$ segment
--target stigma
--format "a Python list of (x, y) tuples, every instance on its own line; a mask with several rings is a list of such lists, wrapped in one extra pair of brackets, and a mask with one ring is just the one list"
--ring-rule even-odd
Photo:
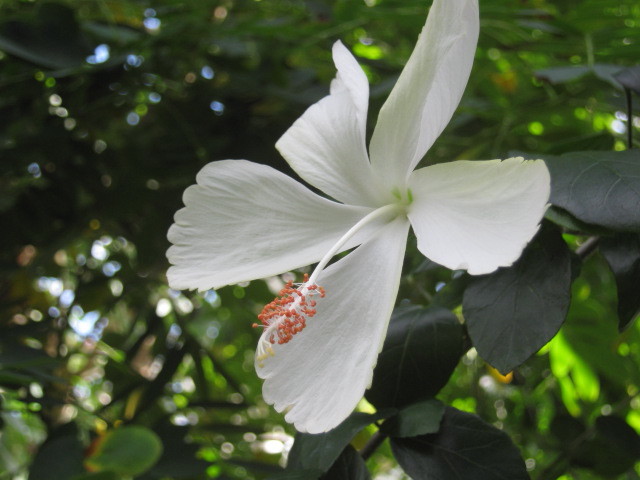
[(325, 289), (309, 281), (309, 276), (305, 273), (302, 284), (295, 284), (291, 281), (287, 282), (273, 301), (266, 305), (258, 316), (259, 323), (254, 323), (252, 327), (261, 327), (265, 328), (258, 345), (256, 356), (258, 366), (262, 367), (265, 359), (275, 354), (273, 345), (277, 344), (282, 345), (288, 343), (292, 338), (306, 327), (306, 321), (317, 314), (314, 296), (325, 297)]

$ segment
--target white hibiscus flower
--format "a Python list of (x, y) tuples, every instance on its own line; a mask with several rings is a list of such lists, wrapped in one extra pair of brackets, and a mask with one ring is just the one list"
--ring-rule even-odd
[[(478, 0), (435, 0), (413, 53), (381, 111), (367, 153), (365, 132), (368, 103), (368, 80), (351, 53), (338, 41), (332, 49), (337, 72), (329, 95), (310, 107), (275, 145), (298, 175), (336, 201), (315, 194), (300, 183), (269, 167), (242, 160), (224, 160), (208, 164), (197, 174), (197, 184), (184, 191), (185, 208), (177, 212), (169, 234), (169, 283), (172, 288), (204, 290), (270, 276), (319, 262), (311, 276), (302, 285), (291, 285), (260, 316), (264, 330), (256, 353), (256, 370), (264, 381), (263, 396), (299, 430), (314, 433), (332, 429), (350, 414), (368, 386), (396, 299), (409, 227), (414, 229), (421, 253), (449, 269), (465, 269), (471, 274), (486, 274), (514, 263), (538, 229), (549, 199), (550, 177), (544, 162), (512, 158), (502, 161), (456, 161), (413, 170), (448, 123), (461, 98), (471, 70), (479, 29)], [(337, 253), (358, 247), (333, 264), (326, 266)]]

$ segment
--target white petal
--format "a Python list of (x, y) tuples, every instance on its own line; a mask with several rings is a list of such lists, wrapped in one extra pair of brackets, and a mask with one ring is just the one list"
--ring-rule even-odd
[(431, 166), (417, 170), (412, 175), (409, 182), (414, 198), (408, 214), (418, 240), (418, 247), (423, 254), (432, 260), (451, 269), (466, 269), (471, 274), (487, 274), (503, 266), (509, 266), (519, 258), (523, 249), (536, 233), (547, 206), (550, 192), (550, 177), (546, 166), (542, 160), (526, 161), (519, 157), (505, 160), (477, 161), (459, 161)]
[(367, 78), (355, 59), (342, 43), (336, 42), (333, 48), (333, 55), (338, 73), (331, 85), (331, 94), (309, 108), (276, 143), (276, 147), (299, 176), (332, 197), (345, 203), (360, 205), (378, 205), (379, 189), (375, 188), (365, 142), (368, 90)]
[(479, 31), (479, 18), (477, 0), (434, 0), (428, 18), (414, 50), (398, 81), (381, 110), (370, 146), (371, 161), (376, 174), (391, 188), (405, 186), (407, 177), (434, 142), (448, 123), (462, 96), (471, 70)]
[[(169, 241), (174, 244), (166, 253), (172, 265), (167, 274), (171, 288), (203, 290), (274, 275), (318, 261), (346, 231), (372, 209), (343, 205), (318, 196), (296, 181), (272, 168), (242, 160), (226, 160), (209, 163), (197, 175), (198, 184), (187, 188), (183, 198), (186, 206), (175, 214), (175, 223), (168, 232)], [(344, 249), (356, 246), (380, 227), (372, 224), (367, 226)]]
[(319, 277), (318, 284), (326, 289), (326, 297), (318, 300), (316, 315), (308, 320), (306, 328), (284, 345), (274, 345), (275, 354), (265, 359), (262, 368), (257, 361), (256, 368), (259, 376), (265, 379), (263, 390), (264, 399), (278, 410), (286, 412), (285, 419), (302, 432), (317, 433), (329, 430), (337, 425), (349, 415), (363, 396), (365, 390), (371, 383), (373, 368), (382, 345), (397, 294), (409, 222), (404, 218), (399, 218), (390, 223), (371, 240), (363, 244), (344, 258), (327, 268)]

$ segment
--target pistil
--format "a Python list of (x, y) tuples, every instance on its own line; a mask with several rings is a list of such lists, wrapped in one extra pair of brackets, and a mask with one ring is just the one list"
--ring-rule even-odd
[(359, 221), (344, 234), (321, 259), (310, 276), (305, 274), (302, 284), (295, 284), (291, 281), (287, 283), (274, 300), (265, 306), (258, 316), (259, 324), (254, 322), (253, 327), (264, 327), (265, 329), (261, 336), (256, 353), (257, 365), (262, 367), (265, 359), (275, 354), (273, 345), (277, 344), (282, 345), (288, 343), (292, 338), (306, 327), (306, 320), (316, 315), (316, 301), (313, 297), (325, 298), (325, 289), (316, 284), (316, 280), (332, 258), (339, 252), (350, 239), (366, 225), (385, 216), (391, 217), (393, 213), (400, 214), (406, 207), (402, 204), (391, 204), (379, 208), (369, 213)]

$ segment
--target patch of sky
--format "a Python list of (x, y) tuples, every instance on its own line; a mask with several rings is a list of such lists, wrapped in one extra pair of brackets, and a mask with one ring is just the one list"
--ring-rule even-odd
[(41, 170), (39, 164), (35, 162), (28, 164), (27, 171), (35, 178), (40, 178), (42, 174), (41, 175)]
[(210, 109), (217, 115), (222, 115), (225, 109), (225, 107), (223, 103), (213, 100), (210, 104)]
[(201, 68), (201, 72), (200, 73), (202, 77), (209, 80), (214, 78), (215, 74), (214, 70), (213, 70), (210, 66), (206, 65)]
[(107, 259), (109, 255), (108, 251), (100, 241), (94, 241), (91, 248), (91, 256), (97, 260), (103, 261)]
[(144, 61), (144, 57), (140, 55), (129, 54), (126, 58), (126, 63), (129, 65), (133, 67), (137, 67), (141, 66)]
[(105, 263), (102, 267), (102, 271), (105, 276), (110, 277), (114, 276), (121, 268), (121, 264), (119, 262), (115, 261), (110, 261)]
[(100, 313), (97, 311), (91, 311), (84, 314), (80, 314), (81, 310), (80, 311), (72, 309), (71, 313), (68, 318), (68, 322), (72, 329), (81, 337), (85, 337), (92, 333), (94, 330), (96, 322), (100, 319)]
[(75, 294), (74, 290), (66, 289), (60, 294), (59, 299), (60, 306), (64, 308), (68, 308), (72, 304), (75, 299)]
[(38, 290), (42, 291), (46, 291), (50, 294), (55, 297), (59, 297), (64, 290), (63, 283), (61, 279), (54, 277), (40, 277), (37, 281), (37, 286)]
[(100, 64), (106, 62), (110, 57), (110, 47), (106, 44), (100, 44), (94, 49), (94, 53), (86, 58), (87, 63), (92, 64)]
[(152, 32), (157, 31), (160, 29), (161, 25), (161, 20), (157, 18), (153, 17), (148, 17), (144, 19), (143, 23), (146, 29)]
[(139, 124), (140, 120), (140, 116), (136, 113), (135, 112), (131, 112), (127, 114), (126, 120), (129, 125), (134, 126)]

